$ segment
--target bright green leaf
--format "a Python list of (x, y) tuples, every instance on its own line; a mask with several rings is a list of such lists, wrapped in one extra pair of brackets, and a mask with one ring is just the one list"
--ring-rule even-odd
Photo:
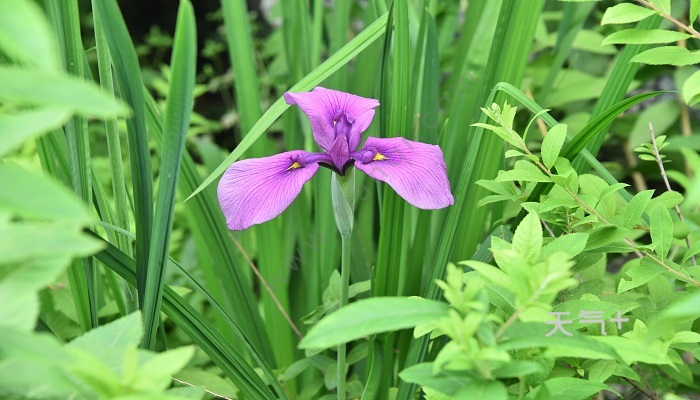
[(629, 61), (654, 65), (667, 65), (680, 66), (700, 63), (700, 51), (691, 51), (685, 48), (678, 46), (663, 46), (650, 49), (638, 54)]
[(662, 29), (646, 29), (632, 28), (614, 32), (603, 40), (603, 44), (660, 44), (671, 43), (691, 37), (690, 34)]
[(540, 256), (543, 241), (542, 232), (542, 226), (537, 214), (530, 212), (517, 227), (512, 240), (512, 249), (519, 254), (526, 260), (532, 264), (536, 263)]
[(340, 309), (325, 317), (309, 331), (299, 345), (300, 348), (317, 349), (323, 349), (351, 341), (372, 334), (409, 328), (433, 321), (447, 315), (448, 305), (441, 302), (426, 300), (421, 298), (387, 297), (376, 297), (358, 301)]
[(71, 114), (69, 110), (57, 108), (49, 108), (45, 108), (24, 112), (13, 115), (8, 115), (4, 114), (0, 115), (0, 132), (2, 132), (3, 138), (0, 142), (0, 157), (5, 155), (19, 147), (23, 142), (46, 133), (50, 130), (60, 128), (67, 121)]
[(70, 190), (51, 179), (10, 165), (0, 165), (0, 186), (2, 190), (0, 194), (0, 209), (17, 216), (28, 218), (50, 219), (72, 221), (78, 223), (86, 223), (91, 221), (91, 217), (85, 206)]
[(685, 102), (690, 106), (694, 105), (700, 101), (700, 70), (698, 70), (689, 77), (684, 83), (682, 87), (682, 95)]
[(651, 3), (661, 12), (665, 14), (670, 15), (671, 13), (671, 9), (670, 0), (650, 0)]
[(648, 282), (652, 279), (666, 271), (665, 269), (646, 257), (642, 259), (636, 259), (628, 262), (632, 264), (631, 268), (627, 270), (625, 275), (632, 279), (628, 280), (623, 278), (619, 282), (618, 289), (618, 293), (622, 293), (642, 285)]
[(629, 229), (633, 228), (640, 220), (647, 206), (653, 195), (654, 191), (652, 190), (648, 190), (637, 193), (627, 205), (623, 219), (623, 227)]
[(0, 66), (0, 90), (0, 100), (20, 104), (45, 105), (60, 106), (72, 111), (102, 117), (109, 117), (122, 116), (128, 114), (128, 110), (124, 104), (103, 92), (95, 85), (84, 80), (56, 72), (48, 72), (17, 67), (5, 66)]
[(545, 389), (549, 395), (548, 399), (569, 400), (583, 400), (588, 399), (592, 396), (603, 390), (611, 390), (606, 384), (568, 377), (556, 377), (548, 380), (542, 385), (535, 388), (530, 393), (533, 398), (538, 398), (536, 395)]
[(613, 360), (600, 360), (593, 363), (589, 370), (588, 379), (593, 382), (598, 382), (603, 383), (613, 374), (617, 368), (618, 363)]
[(33, 0), (10, 0), (8, 1), (0, 1), (0, 48), (12, 58), (23, 63), (29, 63), (46, 70), (58, 70), (61, 65), (57, 44), (54, 39), (54, 35), (41, 9)]
[(671, 245), (673, 237), (673, 223), (668, 209), (659, 204), (650, 212), (650, 231), (652, 243), (655, 247), (656, 253), (660, 256), (662, 261), (665, 260)]
[(515, 163), (514, 169), (503, 172), (496, 177), (496, 181), (513, 181), (536, 182), (549, 182), (552, 180), (546, 175), (536, 166), (530, 162), (525, 160), (520, 160)]
[(609, 24), (620, 24), (636, 22), (655, 14), (655, 11), (647, 8), (642, 7), (629, 3), (622, 3), (606, 9), (601, 22), (602, 25)]
[(700, 13), (700, 0), (690, 0), (690, 3), (689, 16), (691, 26), (695, 21)]
[(543, 140), (541, 152), (542, 152), (542, 159), (546, 167), (551, 169), (554, 164), (555, 163), (566, 137), (567, 129), (567, 125), (563, 124), (559, 124), (551, 128)]

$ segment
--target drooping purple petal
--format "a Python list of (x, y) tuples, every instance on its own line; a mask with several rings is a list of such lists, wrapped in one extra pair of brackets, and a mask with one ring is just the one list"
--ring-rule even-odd
[(243, 160), (233, 163), (224, 174), (218, 185), (218, 199), (230, 230), (243, 230), (253, 225), (262, 223), (274, 218), (284, 211), (300, 193), (303, 185), (315, 174), (319, 167), (317, 162), (306, 163), (306, 158), (315, 154), (297, 150), (283, 153), (268, 157)]
[(284, 94), (285, 100), (289, 105), (298, 105), (309, 118), (315, 140), (323, 150), (329, 151), (334, 144), (336, 136), (341, 133), (347, 137), (350, 151), (356, 149), (362, 139), (361, 135), (370, 125), (374, 116), (374, 108), (380, 105), (377, 100), (354, 95), (340, 91), (333, 90), (320, 87), (316, 87), (310, 92), (302, 92), (294, 93), (288, 92)]
[(411, 204), (422, 209), (437, 209), (446, 207), (453, 204), (454, 200), (451, 192), (442, 151), (438, 146), (408, 140), (404, 138), (379, 138), (369, 137), (362, 149), (354, 153), (356, 167), (371, 177), (388, 183), (398, 194)]
[(343, 172), (343, 167), (346, 162), (350, 161), (350, 157), (349, 152), (347, 139), (346, 139), (345, 135), (338, 135), (335, 140), (333, 146), (328, 150), (328, 154), (338, 171)]

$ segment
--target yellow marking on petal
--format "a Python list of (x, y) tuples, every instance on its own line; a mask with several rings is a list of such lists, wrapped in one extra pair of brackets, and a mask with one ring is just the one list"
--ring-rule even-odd
[(287, 167), (287, 171), (294, 169), (300, 168), (302, 166), (297, 162), (295, 161), (288, 169)]
[(378, 152), (377, 153), (373, 158), (373, 161), (378, 161), (387, 159), (388, 158)]

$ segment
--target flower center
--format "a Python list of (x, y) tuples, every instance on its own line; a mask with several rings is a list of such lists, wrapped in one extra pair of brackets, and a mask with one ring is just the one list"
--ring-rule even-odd
[(334, 131), (334, 137), (338, 137), (340, 135), (344, 135), (347, 139), (350, 135), (350, 133), (354, 119), (343, 110), (338, 110), (335, 115), (333, 119)]

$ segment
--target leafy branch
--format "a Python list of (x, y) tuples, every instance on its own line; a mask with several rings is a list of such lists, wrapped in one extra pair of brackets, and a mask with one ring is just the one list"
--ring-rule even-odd
[(662, 17), (668, 20), (681, 29), (689, 33), (695, 37), (695, 38), (700, 39), (700, 33), (691, 26), (685, 24), (673, 17), (669, 14), (663, 11), (651, 2), (647, 0), (636, 0), (641, 4), (655, 11)]

